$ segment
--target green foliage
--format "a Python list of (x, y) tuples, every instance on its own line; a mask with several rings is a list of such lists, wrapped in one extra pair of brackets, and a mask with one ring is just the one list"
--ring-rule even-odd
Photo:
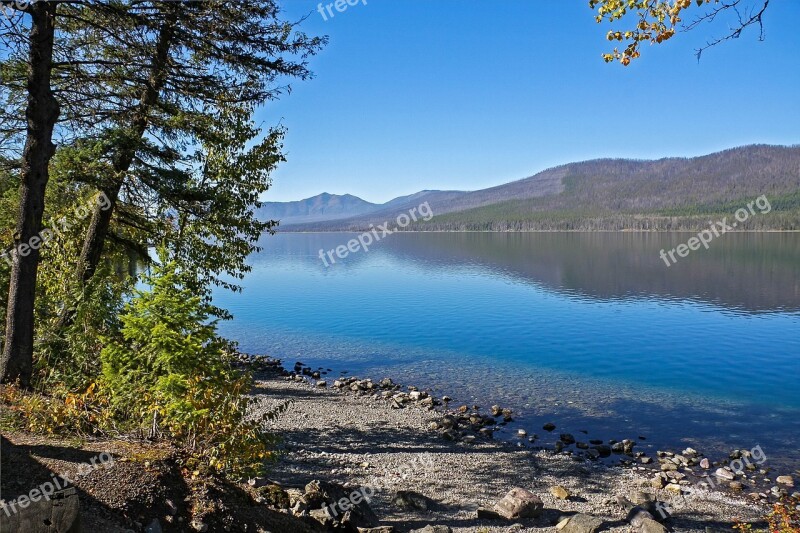
[(203, 294), (197, 294), (195, 273), (183, 269), (161, 249), (162, 264), (153, 267), (153, 273), (144, 279), (150, 290), (137, 292), (120, 316), (122, 327), (119, 335), (108, 339), (101, 355), (103, 370), (103, 387), (109, 392), (112, 408), (120, 419), (137, 422), (153, 436), (165, 435), (184, 443), (198, 461), (217, 471), (251, 472), (260, 470), (271, 455), (268, 449), (270, 438), (260, 430), (260, 423), (246, 418), (251, 379), (233, 368), (229, 343), (217, 336), (213, 311)]

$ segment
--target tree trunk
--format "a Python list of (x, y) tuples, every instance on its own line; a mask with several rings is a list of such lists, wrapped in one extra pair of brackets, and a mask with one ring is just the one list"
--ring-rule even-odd
[(56, 150), (52, 140), (53, 129), (59, 114), (59, 106), (51, 90), (51, 75), (55, 28), (56, 2), (35, 2), (27, 9), (33, 20), (29, 36), (29, 58), (27, 84), (27, 136), (23, 153), (20, 207), (15, 233), (4, 347), (0, 363), (0, 382), (12, 382), (18, 380), (22, 386), (29, 387), (32, 374), (34, 335), (34, 314), (35, 294), (41, 242), (39, 235), (42, 229), (46, 186), (49, 179), (49, 162)]
[[(101, 259), (120, 191), (126, 175), (132, 164), (136, 155), (136, 144), (142, 139), (147, 128), (149, 114), (158, 101), (159, 94), (166, 80), (170, 49), (173, 41), (178, 11), (170, 10), (165, 16), (165, 20), (159, 30), (159, 35), (155, 50), (151, 72), (146, 85), (143, 89), (138, 108), (130, 123), (131, 142), (113, 158), (113, 171), (114, 181), (103, 189), (109, 200), (110, 205), (106, 210), (97, 205), (93, 212), (80, 257), (77, 264), (76, 277), (84, 286), (93, 278)], [(66, 305), (59, 318), (56, 331), (61, 332), (73, 322), (76, 309)]]

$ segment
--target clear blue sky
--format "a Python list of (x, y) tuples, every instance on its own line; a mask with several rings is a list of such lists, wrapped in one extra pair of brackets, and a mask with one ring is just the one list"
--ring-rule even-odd
[(285, 0), (285, 13), (290, 19), (308, 15), (302, 27), (306, 33), (330, 36), (330, 45), (310, 62), (316, 77), (310, 81), (293, 83), (293, 93), (259, 111), (258, 119), (268, 125), (281, 123), (289, 129), (285, 145), (289, 160), (274, 174), (274, 184), (264, 200), (288, 202), (322, 193), (351, 193), (376, 203), (423, 189), (478, 189), (522, 178), (557, 164), (600, 157), (650, 158), (698, 155), (748, 143), (799, 144), (800, 132), (800, 0), (774, 0), (765, 16), (766, 41), (759, 43), (757, 29), (705, 53), (699, 65), (692, 50), (727, 29), (727, 22), (697, 29), (660, 46), (645, 46), (642, 57), (628, 68), (603, 63), (600, 55), (611, 47), (604, 37), (610, 26), (597, 24), (586, 0), (366, 0), (325, 21), (316, 10), (319, 1)]

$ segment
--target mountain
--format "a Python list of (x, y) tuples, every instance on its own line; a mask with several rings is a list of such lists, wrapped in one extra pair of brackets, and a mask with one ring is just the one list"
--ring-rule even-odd
[(263, 203), (257, 214), (260, 220), (280, 220), (285, 224), (292, 224), (336, 220), (356, 216), (380, 209), (380, 205), (371, 203), (349, 194), (341, 195), (324, 193), (304, 200), (289, 202), (267, 202)]
[(609, 230), (692, 230), (706, 228), (710, 221), (733, 216), (736, 210), (765, 194), (772, 208), (769, 215), (754, 215), (738, 229), (800, 229), (800, 147), (751, 145), (693, 158), (666, 158), (652, 161), (619, 159), (602, 159), (568, 164), (546, 170), (528, 178), (478, 191), (424, 191), (379, 205), (371, 204), (372, 209), (348, 216), (299, 222), (292, 220), (281, 226), (290, 231), (364, 230), (371, 225), (393, 220), (399, 214), (428, 201), (434, 216), (430, 221), (419, 221), (406, 228), (412, 230), (445, 231)]

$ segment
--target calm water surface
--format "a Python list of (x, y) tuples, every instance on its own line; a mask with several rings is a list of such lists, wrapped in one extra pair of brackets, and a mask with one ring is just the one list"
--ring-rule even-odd
[(232, 311), (236, 319), (222, 325), (222, 334), (239, 341), (243, 351), (281, 356), (290, 366), (295, 361), (377, 379), (386, 376), (455, 397), (459, 402), (489, 406), (496, 402), (513, 408), (518, 414), (508, 428), (509, 439), (520, 426), (543, 437), (538, 444), (547, 444), (555, 438), (540, 429), (544, 422), (555, 422), (559, 432), (589, 432), (584, 440), (647, 437), (641, 447), (661, 448), (690, 445), (708, 453), (761, 445), (775, 467), (800, 469), (800, 234), (729, 234), (668, 268), (657, 254), (687, 240), (690, 234), (591, 233), (467, 234), (393, 234), (371, 248), (326, 268), (319, 258), (319, 249), (330, 250), (354, 237), (350, 234), (285, 234), (263, 238), (264, 251), (252, 259), (254, 270), (245, 281), (244, 294), (219, 293), (215, 300)]

